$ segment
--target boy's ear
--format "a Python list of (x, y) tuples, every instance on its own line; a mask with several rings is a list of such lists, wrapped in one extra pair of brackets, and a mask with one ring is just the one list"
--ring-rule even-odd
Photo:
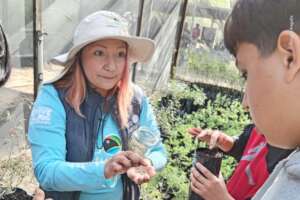
[(299, 71), (300, 73), (300, 37), (295, 32), (286, 30), (281, 32), (278, 38), (277, 47), (277, 48), (283, 57), (284, 66), (286, 67), (285, 79), (288, 83), (294, 80), (294, 79)]

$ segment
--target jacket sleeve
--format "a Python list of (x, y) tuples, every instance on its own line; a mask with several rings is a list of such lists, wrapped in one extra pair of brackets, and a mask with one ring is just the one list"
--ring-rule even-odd
[(167, 152), (162, 142), (159, 129), (152, 109), (148, 99), (145, 97), (143, 97), (141, 108), (140, 120), (140, 124), (141, 126), (145, 126), (149, 128), (158, 134), (160, 139), (158, 143), (154, 146), (150, 148), (146, 156), (149, 160), (150, 159), (154, 167), (157, 171), (159, 171), (163, 169), (167, 162)]
[(110, 179), (105, 179), (104, 174), (104, 162), (73, 163), (65, 161), (66, 155), (66, 144), (65, 133), (66, 115), (62, 104), (55, 89), (52, 85), (46, 85), (41, 87), (39, 93), (32, 110), (29, 123), (29, 132), (28, 139), (31, 146), (34, 172), (37, 179), (40, 184), (45, 190), (54, 191), (78, 191), (92, 189), (105, 189), (115, 183), (117, 181)]

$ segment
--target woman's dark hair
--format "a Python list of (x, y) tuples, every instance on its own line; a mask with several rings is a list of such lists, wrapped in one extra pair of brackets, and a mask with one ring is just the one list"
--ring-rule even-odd
[(6, 37), (2, 27), (0, 23), (0, 87), (5, 84), (5, 83), (8, 79), (11, 71), (10, 60), (8, 45)]
[(247, 42), (256, 46), (262, 55), (266, 56), (272, 53), (276, 47), (279, 34), (284, 30), (292, 30), (300, 35), (300, 0), (238, 0), (235, 5), (225, 24), (224, 33), (224, 38), (225, 46), (232, 55), (236, 56), (237, 47), (240, 43)]

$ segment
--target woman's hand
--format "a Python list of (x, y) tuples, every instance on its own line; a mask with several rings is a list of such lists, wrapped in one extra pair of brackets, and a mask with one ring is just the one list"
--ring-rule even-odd
[[(45, 194), (44, 191), (39, 188), (35, 188), (37, 189), (35, 190), (33, 200), (45, 200)], [(48, 198), (46, 200), (52, 200), (54, 199)]]
[(206, 142), (208, 145), (209, 143), (209, 148), (218, 147), (225, 152), (226, 152), (230, 151), (233, 146), (234, 142), (234, 139), (230, 136), (229, 136), (222, 132), (217, 130), (211, 130), (207, 129), (203, 130), (200, 128), (189, 128), (188, 131), (188, 133), (200, 140)]
[(139, 155), (138, 154), (131, 151), (121, 151), (106, 162), (105, 167), (104, 174), (107, 179), (111, 178), (116, 175), (126, 173), (129, 168), (140, 166), (145, 166), (146, 168), (149, 164), (147, 160), (143, 158)]
[(156, 173), (154, 168), (153, 165), (152, 167), (150, 162), (148, 162), (148, 166), (142, 166), (134, 167), (130, 168), (127, 172), (128, 177), (137, 184), (141, 184), (149, 181)]
[(45, 193), (43, 192), (44, 191), (39, 188), (36, 188), (34, 195), (33, 200), (45, 200)]
[[(191, 190), (205, 199), (208, 200), (234, 200), (234, 199), (228, 192), (224, 181), (221, 172), (218, 178), (202, 165), (199, 163), (196, 164), (197, 170), (194, 166), (192, 169), (191, 176)], [(198, 169), (199, 171), (200, 169), (201, 173), (199, 173)]]

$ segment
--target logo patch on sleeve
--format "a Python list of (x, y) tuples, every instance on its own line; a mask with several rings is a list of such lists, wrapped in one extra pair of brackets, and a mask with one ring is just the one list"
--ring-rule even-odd
[(52, 113), (53, 110), (51, 108), (42, 106), (41, 107), (37, 107), (33, 109), (31, 116), (31, 123), (34, 124), (40, 124), (49, 125), (51, 121)]

